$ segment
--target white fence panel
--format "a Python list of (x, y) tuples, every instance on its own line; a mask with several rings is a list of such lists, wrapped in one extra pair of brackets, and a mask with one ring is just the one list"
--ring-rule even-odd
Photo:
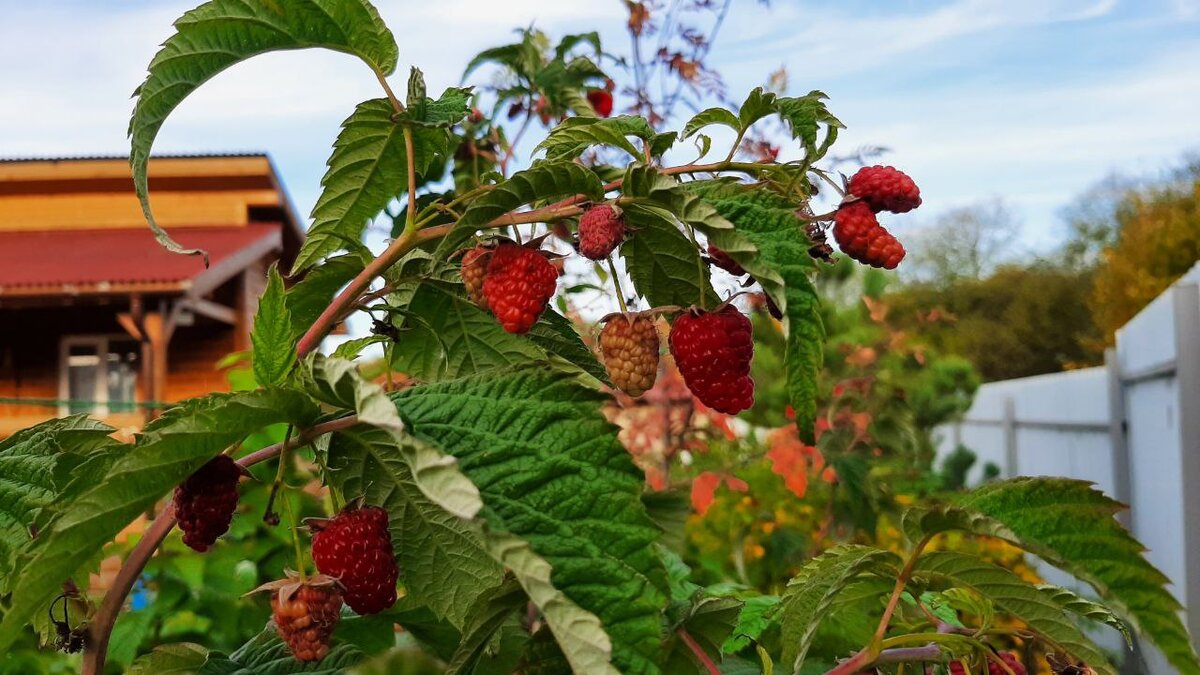
[[(985, 463), (998, 465), (1002, 476), (1027, 475), (1065, 476), (1093, 481), (1105, 492), (1131, 505), (1131, 513), (1121, 519), (1148, 548), (1148, 558), (1172, 580), (1171, 592), (1188, 608), (1185, 618), (1193, 635), (1200, 635), (1200, 263), (1118, 332), (1116, 350), (1110, 350), (1106, 366), (985, 384), (964, 419), (938, 430), (939, 456), (944, 456), (961, 444), (974, 451), (979, 459), (968, 478), (973, 482), (981, 480)], [(1141, 653), (1141, 664), (1131, 663), (1126, 672), (1161, 674), (1174, 672), (1152, 648)], [(1061, 584), (1063, 576), (1047, 573), (1050, 580)]]

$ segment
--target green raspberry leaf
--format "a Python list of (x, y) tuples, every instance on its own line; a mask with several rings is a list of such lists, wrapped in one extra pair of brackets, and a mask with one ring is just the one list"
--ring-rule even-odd
[(903, 522), (905, 533), (915, 539), (942, 531), (959, 530), (1000, 538), (1022, 548), (1091, 585), (1103, 603), (1157, 646), (1172, 665), (1184, 672), (1200, 670), (1200, 664), (1187, 631), (1180, 618), (1181, 605), (1166, 588), (1170, 580), (1143, 557), (1144, 547), (1115, 520), (1114, 515), (1126, 507), (1096, 490), (1090, 482), (1064, 478), (1024, 477), (986, 484), (948, 504), (937, 504), (908, 511)]
[(151, 148), (159, 129), (173, 110), (201, 84), (227, 68), (253, 56), (274, 51), (322, 47), (358, 56), (381, 77), (393, 72), (398, 58), (398, 46), (374, 7), (365, 0), (210, 0), (180, 17), (175, 23), (176, 33), (168, 38), (149, 65), (147, 78), (135, 92), (136, 102), (129, 129), (131, 144), (130, 160), (135, 189), (148, 223), (161, 245), (175, 253), (208, 256), (202, 250), (182, 248), (155, 222), (149, 199), (147, 171)]
[(275, 387), (233, 394), (216, 394), (189, 400), (169, 410), (145, 427), (135, 446), (118, 458), (104, 475), (92, 475), (86, 489), (81, 487), (78, 497), (58, 509), (52, 521), (26, 549), (29, 559), (13, 583), (11, 606), (0, 624), (0, 653), (8, 649), (35, 613), (41, 612), (60, 591), (63, 580), (69, 578), (138, 515), (151, 508), (157, 500), (218, 453), (261, 428), (278, 422), (309, 426), (319, 413), (313, 401), (299, 392)]
[(253, 348), (252, 362), (256, 381), (261, 385), (278, 385), (284, 382), (296, 361), (295, 343), (291, 316), (286, 303), (284, 286), (276, 265), (269, 268), (267, 285), (260, 299), (253, 326), (251, 337)]
[(666, 601), (666, 574), (653, 546), (659, 535), (640, 500), (644, 479), (599, 411), (605, 397), (574, 382), (570, 376), (532, 368), (490, 373), (416, 388), (393, 395), (402, 415), (414, 434), (456, 456), (462, 469), (480, 489), (485, 507), (482, 513), (491, 530), (518, 536), (551, 567), (550, 582), (575, 604), (598, 617), (611, 640), (613, 665), (624, 673), (656, 673), (661, 641), (661, 617)]
[[(943, 596), (966, 589), (995, 604), (998, 608), (1024, 622), (1029, 628), (1058, 649), (1084, 661), (1100, 675), (1116, 675), (1116, 669), (1100, 649), (1080, 631), (1054, 599), (1006, 569), (969, 555), (948, 551), (934, 551), (922, 555), (913, 571), (916, 579), (926, 581), (935, 589), (944, 589)], [(979, 601), (969, 602), (971, 613), (986, 611), (975, 606)], [(959, 609), (967, 608), (956, 603)]]
[[(407, 184), (408, 162), (403, 129), (412, 128), (414, 165), (417, 174), (424, 175), (445, 161), (449, 148), (449, 131), (439, 126), (405, 126), (393, 120), (395, 111), (388, 99), (372, 99), (359, 104), (352, 115), (344, 121), (322, 181), (323, 190), (312, 212), (313, 222), (292, 269), (293, 274), (311, 267), (325, 256), (358, 243), (366, 227)], [(460, 95), (447, 92), (457, 100)], [(432, 103), (426, 111), (435, 109)]]
[(789, 583), (780, 604), (783, 653), (781, 665), (786, 673), (799, 671), (804, 662), (811, 643), (821, 623), (830, 613), (843, 590), (860, 576), (877, 573), (890, 573), (893, 577), (898, 574), (899, 558), (893, 553), (872, 547), (844, 545), (830, 549), (821, 555), (807, 562)]

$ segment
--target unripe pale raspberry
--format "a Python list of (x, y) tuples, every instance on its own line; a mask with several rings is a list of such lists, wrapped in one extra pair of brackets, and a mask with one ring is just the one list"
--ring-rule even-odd
[(909, 176), (893, 167), (876, 165), (862, 168), (849, 180), (849, 192), (868, 204), (875, 211), (890, 211), (896, 213), (903, 213), (917, 208), (921, 204), (920, 189)]
[(323, 575), (312, 576), (302, 583), (293, 573), (289, 572), (289, 579), (267, 583), (256, 590), (272, 590), (271, 603), (273, 620), (278, 634), (297, 660), (303, 662), (314, 662), (322, 660), (329, 652), (330, 639), (339, 620), (343, 602), (341, 589), (336, 579)]
[(527, 332), (545, 309), (556, 288), (559, 272), (541, 251), (510, 243), (503, 243), (494, 250), (489, 261), (483, 285), (483, 291), (489, 307), (506, 331), (519, 334)]
[(584, 213), (580, 219), (578, 230), (579, 240), (579, 253), (592, 260), (602, 260), (608, 257), (624, 239), (626, 234), (626, 227), (623, 215), (617, 207), (607, 204), (601, 204), (592, 207)]
[(904, 257), (905, 251), (900, 242), (880, 225), (874, 213), (868, 205), (861, 201), (856, 201), (841, 206), (835, 216), (834, 237), (842, 251), (851, 258), (864, 264), (887, 269), (894, 269)]
[(483, 246), (478, 246), (468, 251), (463, 255), (461, 263), (461, 277), (469, 299), (478, 306), (486, 308), (487, 302), (483, 292), (483, 283), (491, 250)]
[(227, 532), (238, 503), (237, 482), (244, 472), (231, 457), (219, 454), (190, 476), (176, 488), (174, 495), (175, 514), (186, 545), (199, 552), (204, 552), (214, 544), (217, 538)]
[(374, 614), (389, 608), (397, 601), (396, 588), (398, 569), (388, 528), (388, 514), (382, 508), (370, 506), (344, 510), (331, 520), (308, 520), (314, 532), (312, 539), (312, 557), (319, 571), (339, 580), (345, 590), (345, 602), (360, 615)]
[(710, 262), (714, 265), (728, 272), (734, 276), (743, 276), (748, 273), (741, 265), (726, 253), (710, 243), (707, 247), (707, 252)]
[(613, 97), (610, 91), (599, 89), (586, 92), (586, 97), (594, 110), (601, 117), (607, 118), (611, 116), (613, 109)]
[(603, 363), (614, 385), (626, 394), (636, 397), (653, 387), (658, 372), (660, 345), (659, 336), (651, 317), (640, 315), (631, 316), (620, 314), (609, 319), (600, 334), (600, 345)]
[(689, 390), (705, 405), (722, 413), (735, 414), (752, 406), (754, 402), (754, 383), (749, 375), (753, 349), (752, 325), (748, 318), (730, 304), (718, 311), (691, 310), (678, 317), (672, 327), (669, 337), (670, 350)]

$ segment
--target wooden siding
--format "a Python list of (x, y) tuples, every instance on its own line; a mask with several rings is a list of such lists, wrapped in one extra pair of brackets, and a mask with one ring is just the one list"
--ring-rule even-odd
[[(124, 228), (146, 228), (145, 219), (139, 202), (132, 192), (109, 193), (14, 195), (0, 195), (0, 231), (25, 231)], [(225, 190), (221, 191), (155, 191), (151, 199), (156, 221), (165, 227), (246, 225), (249, 221), (248, 212), (249, 207), (277, 206), (279, 194), (272, 190)]]

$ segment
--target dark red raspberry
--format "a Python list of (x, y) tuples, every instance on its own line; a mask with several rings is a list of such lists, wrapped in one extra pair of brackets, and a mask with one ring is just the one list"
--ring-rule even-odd
[(328, 653), (330, 639), (339, 620), (343, 600), (341, 588), (336, 579), (323, 575), (313, 576), (302, 582), (290, 571), (287, 579), (271, 582), (260, 587), (256, 591), (272, 590), (271, 603), (273, 620), (280, 638), (286, 643), (295, 658), (302, 662), (314, 662), (322, 660)]
[(864, 201), (876, 212), (887, 210), (896, 213), (909, 212), (922, 204), (918, 186), (908, 175), (890, 166), (875, 165), (861, 168), (849, 181), (849, 192)]
[(578, 230), (579, 240), (578, 249), (582, 255), (592, 260), (602, 260), (608, 257), (624, 239), (626, 234), (626, 227), (623, 215), (618, 207), (607, 204), (601, 204), (592, 207), (585, 212), (580, 219)]
[(506, 331), (519, 334), (527, 332), (545, 309), (556, 288), (559, 273), (541, 251), (511, 243), (503, 243), (495, 249), (488, 264), (483, 286), (483, 291), (489, 307)]
[(461, 263), (461, 274), (463, 283), (469, 298), (476, 305), (486, 308), (487, 302), (483, 293), (483, 284), (486, 272), (488, 260), (491, 250), (483, 246), (478, 246), (468, 251), (463, 255)]
[(894, 269), (905, 256), (905, 250), (898, 240), (882, 227), (870, 207), (861, 201), (856, 201), (841, 206), (835, 216), (834, 237), (842, 251), (851, 258), (864, 264), (887, 269)]
[(654, 385), (658, 373), (660, 345), (659, 336), (652, 317), (644, 315), (629, 315), (619, 314), (611, 317), (602, 330), (599, 338), (603, 363), (614, 385), (620, 390), (633, 397), (640, 396)]
[(742, 266), (726, 253), (710, 243), (707, 247), (707, 254), (711, 263), (735, 276), (743, 276), (748, 273)]
[(534, 111), (538, 116), (543, 125), (547, 126), (550, 124), (552, 117), (550, 110), (550, 103), (545, 97), (540, 97), (535, 101)]
[(611, 116), (613, 108), (613, 97), (610, 91), (598, 89), (588, 91), (586, 97), (592, 107), (599, 116), (606, 118)]
[(198, 552), (204, 552), (214, 544), (217, 538), (228, 530), (238, 503), (237, 483), (244, 470), (228, 455), (218, 455), (190, 476), (176, 488), (174, 495), (175, 514), (183, 536), (184, 543)]
[[(1026, 669), (1016, 656), (1016, 655), (1010, 652), (1000, 652), (998, 655), (1011, 670), (1014, 675), (1026, 675)], [(954, 675), (970, 675), (959, 660), (950, 662), (950, 672)], [(988, 663), (989, 675), (1009, 675), (995, 661), (989, 658)]]
[(689, 390), (705, 405), (722, 413), (735, 414), (752, 406), (754, 402), (754, 383), (749, 375), (753, 349), (752, 326), (748, 318), (731, 305), (715, 312), (692, 310), (684, 313), (676, 319), (669, 336), (670, 350)]
[(396, 588), (398, 569), (388, 528), (388, 514), (382, 508), (369, 506), (344, 510), (331, 520), (312, 519), (308, 521), (314, 532), (312, 539), (312, 553), (314, 562), (321, 573), (338, 579), (345, 589), (345, 602), (359, 615), (374, 614), (389, 608), (397, 601)]

